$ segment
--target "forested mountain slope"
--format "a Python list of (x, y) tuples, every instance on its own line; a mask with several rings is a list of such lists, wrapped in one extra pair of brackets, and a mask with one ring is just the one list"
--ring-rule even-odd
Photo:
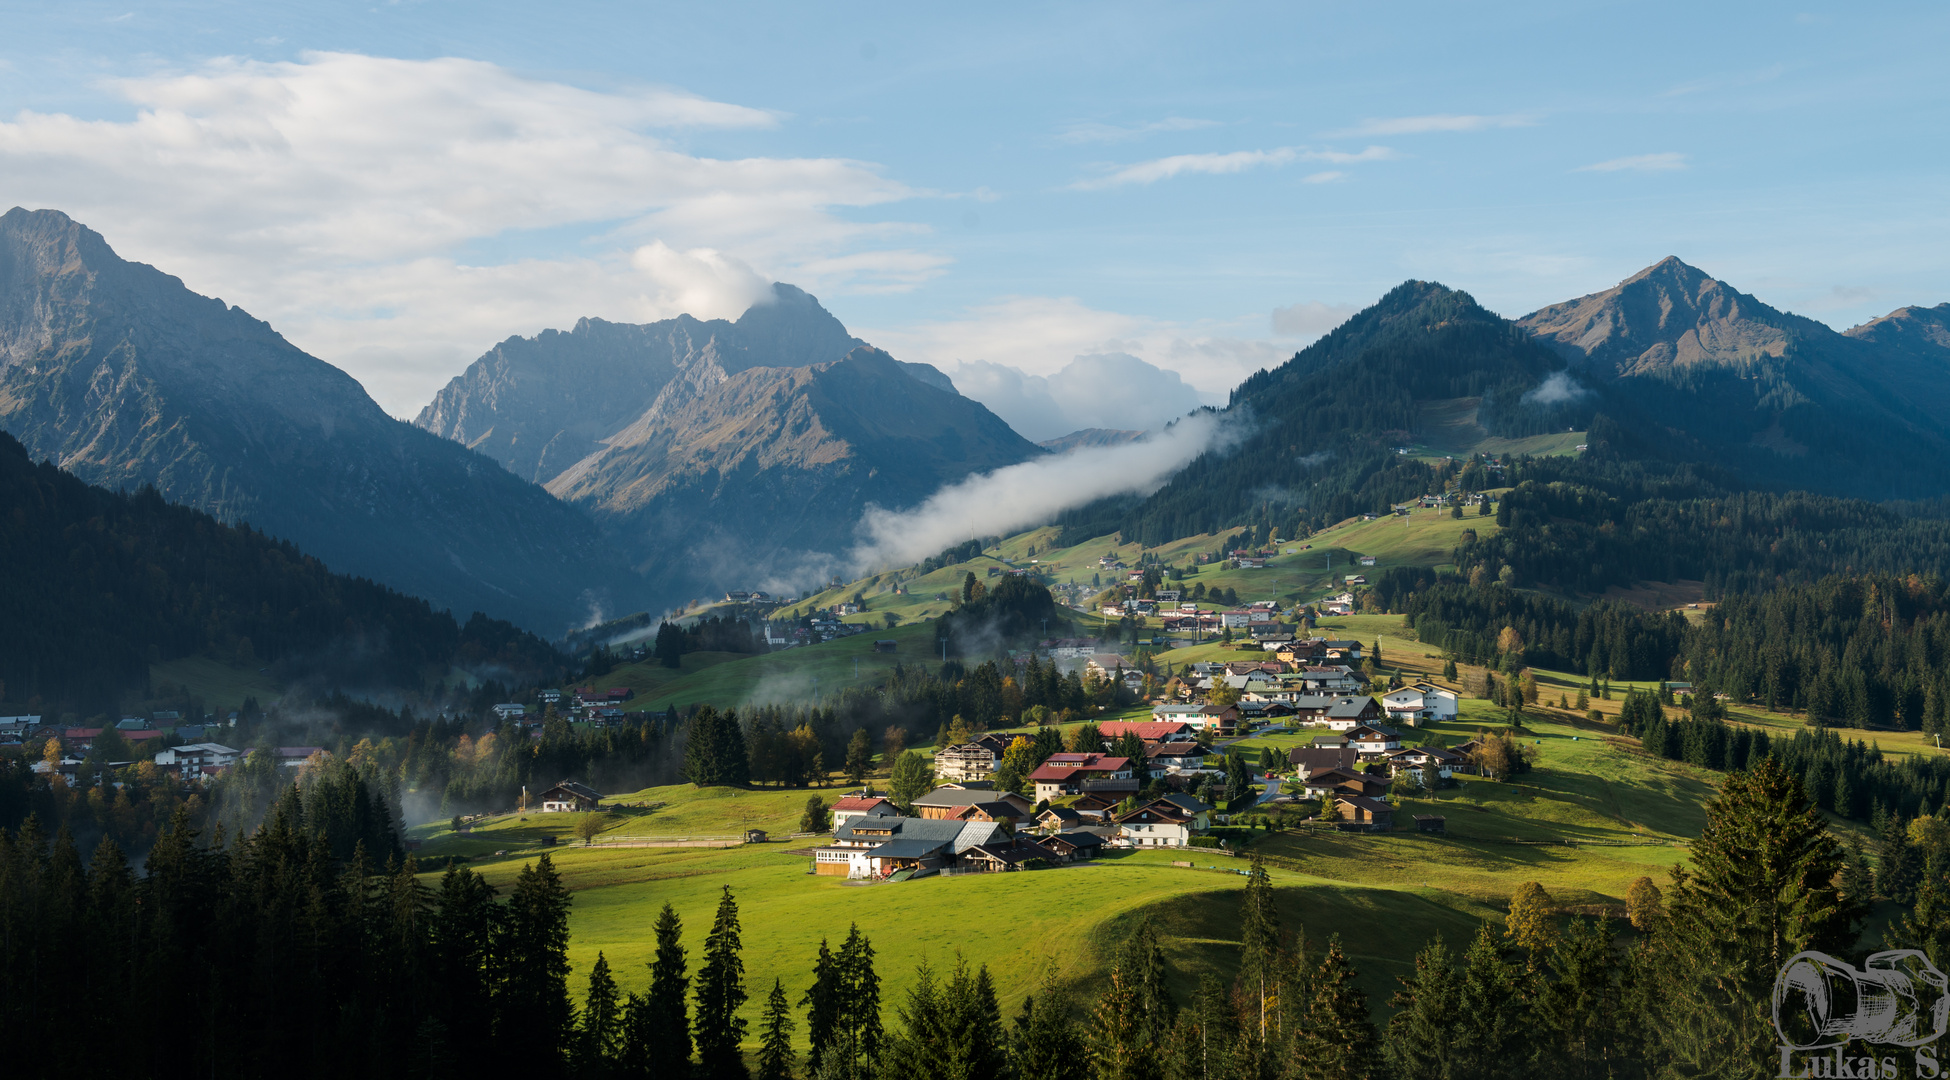
[[(1589, 465), (1557, 461), (1558, 478), (1609, 486), (1647, 486), (1645, 498), (1716, 496), (1745, 491), (1809, 491), (1847, 499), (1933, 498), (1950, 493), (1950, 308), (1906, 308), (1844, 335), (1811, 320), (1778, 311), (1672, 258), (1607, 291), (1544, 309), (1516, 323), (1486, 311), (1467, 295), (1431, 282), (1406, 282), (1277, 369), (1252, 375), (1233, 392), (1229, 411), (1248, 437), (1196, 461), (1148, 499), (1103, 502), (1064, 515), (1065, 542), (1114, 531), (1147, 544), (1259, 522), (1288, 535), (1419, 495), (1441, 483), (1434, 471), (1396, 449), (1442, 444), (1438, 427), (1466, 414), (1478, 431), (1507, 440), (1588, 429)], [(1587, 562), (1572, 575), (1582, 583), (1612, 572)]]
[(147, 687), (149, 664), (202, 653), (233, 663), (265, 665), (288, 681), (317, 675), (333, 688), (419, 688), (456, 664), (504, 679), (545, 677), (565, 662), (543, 642), (511, 625), (476, 614), (463, 625), (448, 614), (369, 580), (336, 574), (291, 544), (163, 500), (153, 487), (123, 495), (91, 486), (49, 463), (33, 464), (20, 442), (0, 432), (0, 565), (5, 567), (6, 587), (0, 590), (0, 701), (89, 712), (114, 708), (120, 695)]
[(1516, 437), (1584, 427), (1602, 396), (1582, 387), (1554, 395), (1539, 390), (1564, 362), (1519, 328), (1484, 309), (1466, 294), (1431, 282), (1407, 282), (1305, 349), (1281, 367), (1253, 375), (1233, 391), (1228, 409), (1249, 434), (1232, 448), (1200, 457), (1153, 495), (1137, 503), (1100, 504), (1067, 515), (1064, 521), (1078, 535), (1116, 531), (1149, 545), (1263, 519), (1289, 535), (1423, 494), (1432, 478), (1428, 467), (1394, 452), (1394, 447), (1417, 440), (1427, 402), (1475, 399), (1476, 422), (1493, 435)]
[(307, 354), (240, 309), (193, 293), (174, 277), (118, 257), (102, 237), (58, 212), (15, 209), (0, 217), (0, 427), (16, 436), (35, 459), (47, 458), (90, 482), (116, 488), (153, 484), (162, 496), (293, 541), (338, 571), (366, 576), (458, 611), (480, 610), (552, 633), (586, 617), (592, 595), (634, 605), (636, 582), (596, 543), (588, 518), (476, 453), (389, 417), (349, 375)]

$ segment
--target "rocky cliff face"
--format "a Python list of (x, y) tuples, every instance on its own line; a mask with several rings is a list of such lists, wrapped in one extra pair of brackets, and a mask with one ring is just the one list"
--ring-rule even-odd
[(735, 321), (678, 318), (642, 326), (584, 319), (568, 334), (554, 331), (503, 342), (443, 389), (416, 421), (420, 427), (470, 445), (595, 515), (622, 553), (658, 584), (674, 591), (744, 585), (789, 571), (807, 556), (843, 552), (866, 505), (905, 507), (969, 473), (1020, 462), (1041, 452), (931, 366), (899, 362), (855, 339), (807, 293), (781, 283), (772, 302), (754, 307)]
[(863, 346), (838, 361), (801, 367), (752, 367), (698, 393), (668, 394), (602, 449), (551, 482), (548, 489), (567, 500), (588, 507), (615, 530), (627, 549), (651, 557), (667, 552), (716, 552), (763, 564), (803, 551), (840, 552), (852, 541), (854, 527), (868, 503), (891, 508), (916, 504), (942, 485), (972, 473), (1016, 463), (1041, 453), (979, 404), (914, 378), (886, 353)]
[(600, 548), (587, 517), (466, 448), (390, 418), (347, 374), (307, 354), (240, 309), (190, 292), (176, 277), (117, 257), (102, 237), (58, 212), (15, 209), (0, 217), (0, 424), (39, 458), (48, 458), (92, 483), (113, 487), (154, 484), (165, 497), (293, 541), (338, 571), (365, 576), (465, 614), (478, 609), (554, 635), (585, 616), (592, 600), (632, 604), (640, 585)]
[(675, 398), (703, 391), (753, 366), (795, 367), (837, 360), (861, 344), (807, 293), (788, 285), (778, 285), (773, 302), (753, 307), (737, 321), (701, 321), (687, 315), (642, 326), (584, 318), (569, 333), (549, 329), (531, 338), (513, 337), (496, 346), (443, 388), (414, 421), (418, 427), (477, 449), (534, 483), (546, 483), (599, 449), (601, 441), (642, 416), (668, 389)]

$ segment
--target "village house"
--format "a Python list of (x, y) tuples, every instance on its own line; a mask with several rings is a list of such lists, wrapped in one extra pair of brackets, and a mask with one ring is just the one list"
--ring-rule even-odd
[(830, 809), (832, 827), (836, 830), (855, 819), (865, 817), (886, 817), (899, 816), (898, 810), (890, 800), (867, 792), (862, 794), (845, 796), (836, 801)]
[(1241, 714), (1236, 705), (1225, 705), (1207, 704), (1201, 708), (1202, 726), (1211, 728), (1220, 735), (1230, 734), (1236, 730), (1240, 722)]
[(1071, 860), (1077, 847), (1088, 846), (1087, 841), (1060, 845), (1063, 850), (1046, 846), (1047, 839), (1016, 835), (1007, 823), (990, 821), (868, 816), (836, 828), (830, 845), (813, 850), (815, 875), (884, 880), (900, 875), (952, 869), (959, 871), (1012, 871), (1038, 860), (1054, 864)]
[(579, 812), (595, 811), (602, 797), (598, 792), (577, 782), (563, 781), (536, 796), (541, 812)]
[(1089, 793), (1134, 792), (1140, 788), (1132, 764), (1127, 758), (1090, 753), (1062, 753), (1052, 755), (1030, 775), (1037, 801), (1059, 798), (1068, 795)]
[(1208, 751), (1195, 740), (1173, 740), (1162, 742), (1149, 742), (1145, 743), (1147, 766), (1152, 773), (1197, 770), (1205, 767)]
[(1305, 689), (1316, 693), (1339, 694), (1352, 693), (1360, 688), (1361, 678), (1347, 665), (1307, 665), (1299, 671), (1300, 682)]
[(1389, 720), (1411, 726), (1454, 719), (1458, 714), (1458, 699), (1455, 693), (1427, 683), (1419, 683), (1384, 695), (1381, 702)]
[(966, 743), (944, 749), (935, 755), (935, 774), (939, 780), (961, 782), (988, 780), (1014, 737), (986, 733)]
[(1017, 811), (1016, 820), (1027, 819), (1033, 814), (1033, 803), (1023, 797), (1012, 792), (997, 792), (985, 786), (964, 788), (944, 785), (927, 794), (915, 798), (911, 806), (924, 819), (954, 819), (967, 808), (980, 804), (1005, 803)]
[(1365, 831), (1382, 832), (1390, 831), (1393, 827), (1394, 807), (1377, 799), (1354, 795), (1343, 795), (1336, 800), (1343, 822)]
[(1301, 696), (1292, 703), (1295, 722), (1324, 725), (1334, 731), (1345, 732), (1365, 723), (1379, 722), (1382, 712), (1372, 697), (1353, 697)]
[[(1178, 725), (1193, 730), (1207, 726), (1204, 717), (1202, 704), (1174, 703), (1161, 703), (1153, 706), (1151, 723), (1156, 724)], [(1100, 725), (1100, 730), (1104, 727), (1109, 725)]]
[(1450, 778), (1455, 770), (1467, 765), (1467, 758), (1450, 750), (1431, 747), (1410, 748), (1405, 747), (1389, 752), (1384, 760), (1392, 772), (1398, 775), (1406, 771), (1419, 773), (1432, 762), (1436, 763), (1439, 778)]
[(1142, 804), (1112, 818), (1119, 828), (1118, 839), (1131, 847), (1188, 847), (1193, 836), (1208, 830), (1211, 807), (1190, 795), (1172, 794)]
[(208, 773), (214, 773), (234, 765), (241, 757), (241, 751), (216, 743), (200, 742), (159, 750), (154, 759), (157, 768), (174, 773), (184, 780), (196, 779)]
[(1067, 829), (1039, 839), (1038, 843), (1063, 863), (1095, 858), (1105, 845), (1105, 838), (1093, 831), (1085, 829)]
[(1317, 772), (1328, 770), (1338, 770), (1351, 773), (1358, 770), (1358, 754), (1353, 748), (1310, 746), (1290, 749), (1287, 755), (1289, 767), (1299, 779), (1305, 780)]
[(1320, 641), (1319, 646), (1328, 660), (1337, 660), (1358, 661), (1362, 659), (1362, 644), (1358, 640), (1342, 639), (1325, 639)]
[[(1147, 742), (1162, 741), (1195, 741), (1196, 735), (1193, 723), (1182, 720), (1155, 719), (1148, 722), (1126, 721), (1111, 721), (1099, 723), (1098, 727), (1105, 740), (1107, 750), (1112, 742), (1126, 734), (1136, 734), (1140, 740)], [(1159, 716), (1159, 710), (1154, 708), (1153, 717)]]
[(1316, 771), (1300, 782), (1307, 797), (1317, 798), (1323, 795), (1351, 795), (1385, 800), (1393, 783), (1392, 778), (1378, 776), (1364, 772), (1330, 768)]
[(1075, 828), (1083, 824), (1083, 817), (1074, 808), (1065, 806), (1049, 806), (1035, 817), (1036, 825), (1047, 832), (1059, 832), (1065, 829)]
[(1349, 729), (1347, 733), (1350, 747), (1356, 750), (1363, 761), (1380, 760), (1389, 752), (1400, 748), (1400, 735), (1391, 729), (1375, 724), (1364, 723)]

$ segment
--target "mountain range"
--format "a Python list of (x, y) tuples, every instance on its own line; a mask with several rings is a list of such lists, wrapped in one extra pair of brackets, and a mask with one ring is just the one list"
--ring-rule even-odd
[(415, 421), (423, 429), (466, 444), (594, 516), (620, 551), (660, 588), (677, 591), (760, 583), (846, 550), (866, 506), (906, 507), (967, 474), (1016, 463), (1044, 453), (929, 365), (903, 363), (855, 338), (808, 293), (781, 283), (768, 303), (754, 306), (736, 321), (677, 318), (640, 326), (585, 319), (569, 330), (503, 341), (444, 387)]
[(239, 308), (191, 292), (178, 278), (117, 256), (103, 237), (56, 211), (15, 209), (0, 217), (0, 424), (31, 453), (107, 489), (153, 486), (163, 497), (298, 543), (336, 571), (373, 579), (460, 613), (481, 611), (553, 633), (587, 618), (590, 605), (625, 606), (643, 602), (642, 587), (600, 540), (587, 516), (477, 453), (388, 416), (350, 375), (306, 353)]
[[(905, 508), (965, 476), (1079, 446), (1114, 446), (1140, 433), (1092, 429), (1034, 445), (928, 365), (904, 363), (856, 338), (811, 295), (785, 284), (736, 320), (670, 319), (638, 326), (593, 319), (497, 344), (443, 388), (410, 425), (387, 416), (349, 375), (291, 345), (266, 324), (151, 267), (118, 258), (102, 237), (54, 210), (0, 215), (0, 425), (31, 453), (109, 489), (152, 485), (164, 497), (293, 541), (331, 566), (460, 611), (480, 610), (553, 635), (587, 618), (591, 607), (650, 608), (712, 588), (761, 586), (818, 568), (849, 548), (866, 507)], [(1245, 433), (1231, 453), (1203, 455), (1151, 495), (1099, 502), (1062, 515), (1073, 536), (1120, 530), (1150, 542), (1241, 525), (1335, 520), (1420, 493), (1427, 472), (1395, 450), (1406, 444), (1557, 439), (1589, 429), (1593, 451), (1699, 466), (1728, 484), (1888, 499), (1950, 495), (1950, 304), (1904, 308), (1843, 333), (1771, 306), (1671, 257), (1608, 289), (1507, 320), (1441, 283), (1408, 281), (1275, 368), (1235, 387), (1227, 410)]]

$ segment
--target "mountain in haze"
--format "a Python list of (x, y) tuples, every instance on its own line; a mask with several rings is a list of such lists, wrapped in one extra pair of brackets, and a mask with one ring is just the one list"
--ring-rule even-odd
[(57, 211), (15, 209), (0, 217), (0, 423), (37, 459), (49, 459), (88, 482), (112, 488), (154, 485), (163, 497), (295, 542), (335, 571), (366, 577), (458, 612), (482, 611), (552, 634), (586, 618), (592, 601), (629, 606), (638, 583), (597, 543), (589, 518), (477, 453), (389, 417), (349, 375), (293, 346), (265, 323), (236, 308), (192, 292), (173, 276), (117, 256), (102, 237)]
[(1943, 332), (1943, 309), (1906, 309), (1844, 335), (1812, 319), (1780, 311), (1671, 256), (1604, 291), (1547, 307), (1517, 322), (1568, 361), (1576, 377), (1613, 389), (1660, 429), (1698, 444), (1693, 451), (1757, 484), (1884, 498), (1941, 494), (1950, 489), (1950, 354), (1931, 334)]
[(1098, 428), (1085, 428), (1054, 438), (1042, 440), (1036, 444), (1047, 450), (1060, 453), (1071, 449), (1112, 446), (1139, 441), (1147, 435), (1147, 431)]
[(661, 587), (677, 589), (746, 585), (795, 570), (807, 553), (836, 554), (848, 548), (865, 507), (904, 508), (968, 474), (1024, 461), (1043, 452), (929, 365), (903, 363), (857, 340), (808, 293), (781, 283), (770, 302), (754, 306), (736, 321), (677, 318), (640, 326), (584, 319), (572, 330), (504, 340), (445, 387), (415, 420), (421, 428), (477, 449), (595, 516), (620, 551)]

